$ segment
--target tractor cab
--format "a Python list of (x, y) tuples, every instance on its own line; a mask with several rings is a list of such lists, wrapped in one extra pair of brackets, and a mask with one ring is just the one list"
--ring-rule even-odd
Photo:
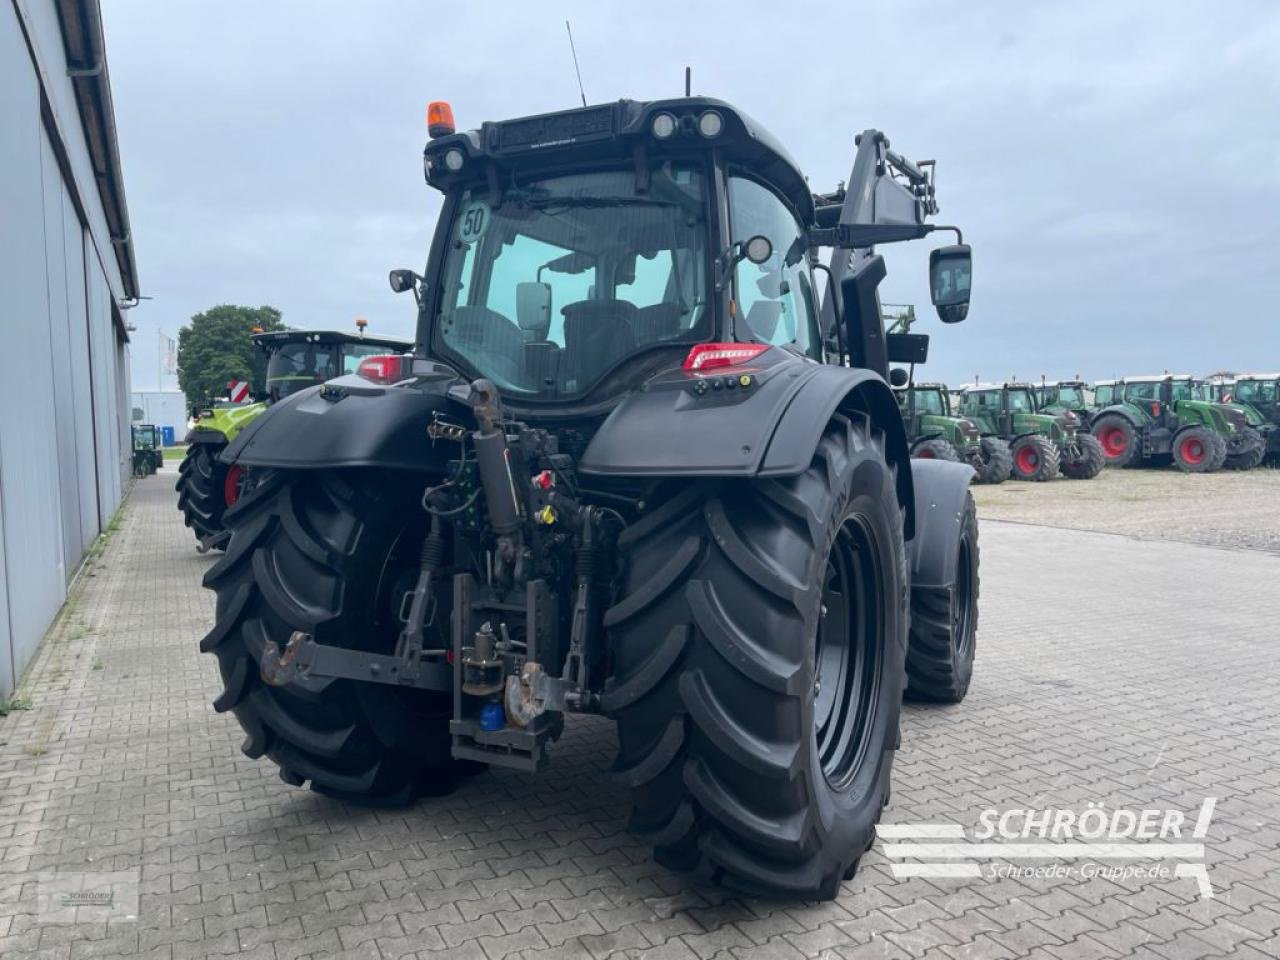
[(1261, 374), (1247, 374), (1237, 377), (1230, 386), (1230, 394), (1226, 399), (1250, 413), (1250, 422), (1259, 424), (1260, 431), (1264, 434), (1267, 456), (1273, 459), (1280, 455), (1280, 373), (1265, 373)]
[(266, 379), (266, 402), (272, 403), (301, 390), (343, 375), (356, 373), (364, 360), (374, 357), (403, 354), (412, 349), (412, 344), (404, 340), (331, 331), (288, 330), (254, 334), (253, 342), (268, 355)]
[(131, 429), (132, 453), (132, 470), (135, 477), (149, 476), (157, 472), (163, 462), (163, 438), (160, 430), (154, 424), (132, 424)]
[[(437, 125), (425, 152), (426, 181), (446, 198), (424, 278), (406, 270), (392, 271), (393, 290), (413, 290), (419, 301), (418, 355), (440, 360), (469, 380), (480, 376), (493, 383), (505, 401), (527, 410), (555, 406), (601, 408), (663, 369), (707, 370), (744, 365), (766, 367), (786, 354), (819, 362), (837, 356), (887, 377), (888, 351), (869, 273), (846, 305), (839, 284), (855, 267), (836, 261), (819, 284), (810, 252), (822, 246), (855, 246), (925, 236), (924, 217), (935, 210), (931, 173), (891, 152), (881, 133), (860, 153), (896, 182), (877, 188), (875, 225), (859, 226), (843, 190), (815, 196), (798, 166), (778, 141), (743, 112), (717, 99), (690, 97), (646, 103), (627, 101), (529, 118), (481, 124), (480, 129), (455, 133), (450, 123)], [(968, 247), (936, 249), (931, 259), (931, 285), (938, 310), (950, 323), (963, 318), (969, 295)]]
[(1087, 424), (1094, 408), (1093, 392), (1084, 381), (1077, 379), (1072, 380), (1042, 381), (1036, 390), (1037, 405), (1040, 412), (1058, 414), (1073, 412)]
[(1003, 384), (977, 384), (963, 388), (960, 414), (978, 421), (984, 432), (1008, 438), (1027, 433), (1045, 433), (1056, 439), (1063, 425), (1074, 423), (1074, 415), (1056, 415), (1040, 412), (1033, 384), (1010, 382)]

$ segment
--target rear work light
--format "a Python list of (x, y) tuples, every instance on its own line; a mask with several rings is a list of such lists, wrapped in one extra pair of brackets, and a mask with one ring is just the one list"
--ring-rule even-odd
[(356, 371), (358, 376), (375, 383), (383, 385), (390, 385), (409, 378), (412, 374), (412, 356), (392, 354), (368, 356), (362, 359)]
[(693, 346), (683, 364), (683, 369), (690, 371), (700, 371), (739, 365), (751, 361), (769, 348), (768, 344), (746, 343), (704, 343)]

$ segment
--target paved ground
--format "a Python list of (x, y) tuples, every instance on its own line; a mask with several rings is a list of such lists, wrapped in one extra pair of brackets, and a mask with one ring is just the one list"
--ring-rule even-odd
[[(1202, 900), (1192, 879), (894, 879), (881, 842), (835, 903), (815, 905), (739, 900), (688, 884), (659, 867), (623, 832), (626, 798), (603, 777), (614, 747), (605, 722), (573, 722), (542, 780), (504, 773), (482, 774), (453, 796), (403, 811), (359, 811), (285, 786), (270, 765), (242, 758), (236, 721), (208, 707), (218, 687), (214, 660), (195, 651), (212, 613), (212, 598), (197, 586), (211, 558), (198, 556), (174, 509), (170, 474), (139, 482), (112, 543), (84, 578), (77, 599), (47, 641), (24, 686), (34, 706), (0, 720), (0, 957), (394, 957), (715, 957), (1149, 958), (1276, 957), (1280, 949), (1280, 677), (1277, 667), (1280, 557), (984, 521), (983, 612), (976, 680), (966, 703), (950, 709), (908, 708), (887, 821), (974, 824), (984, 808), (1173, 807), (1193, 815), (1207, 796), (1218, 798), (1204, 853), (1216, 898)], [(136, 921), (47, 923), (36, 917), (40, 871), (124, 871), (142, 884)]]
[(1049, 483), (1006, 482), (997, 486), (974, 486), (980, 514), (987, 518), (1120, 534), (1145, 539), (1162, 539), (1263, 550), (1280, 555), (1280, 468), (1266, 467), (1241, 472), (1224, 470), (1213, 474), (1187, 475), (1171, 467), (1116, 470), (1106, 469), (1092, 481), (1057, 480)]

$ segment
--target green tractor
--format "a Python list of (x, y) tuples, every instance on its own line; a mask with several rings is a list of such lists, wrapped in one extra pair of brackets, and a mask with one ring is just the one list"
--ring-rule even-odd
[(1071, 479), (1092, 479), (1101, 471), (1103, 463), (1101, 451), (1097, 442), (1084, 427), (1081, 417), (1072, 411), (1046, 413), (1038, 410), (1034, 386), (1028, 383), (1007, 382), (1003, 384), (975, 384), (962, 388), (959, 413), (977, 423), (983, 436), (1001, 437), (1009, 444), (1012, 456), (1011, 476), (1015, 479), (1030, 481), (1053, 480), (1060, 473)]
[(1280, 373), (1251, 373), (1237, 376), (1227, 389), (1224, 400), (1244, 409), (1252, 416), (1250, 422), (1265, 436), (1265, 456), (1272, 461), (1280, 457)]
[[(447, 104), (431, 103), (424, 175), (443, 200), (423, 275), (395, 269), (389, 282), (418, 303), (414, 353), (288, 396), (245, 427), (219, 459), (255, 471), (257, 481), (225, 516), (232, 538), (203, 581), (217, 593), (216, 620), (200, 647), (217, 658), (224, 686), (214, 708), (234, 713), (246, 732), (244, 753), (276, 763), (285, 782), (349, 802), (387, 805), (443, 793), (483, 766), (532, 775), (554, 759), (555, 741), (576, 714), (603, 716), (618, 726), (614, 781), (631, 794), (630, 830), (652, 846), (661, 864), (731, 888), (791, 899), (832, 899), (870, 846), (889, 791), (903, 694), (956, 703), (970, 686), (978, 611), (978, 530), (967, 465), (911, 459), (888, 368), (928, 335), (886, 335), (877, 293), (887, 268), (879, 247), (935, 231), (933, 166), (904, 158), (879, 130), (862, 131), (846, 186), (817, 194), (779, 140), (727, 102), (689, 96), (652, 102), (626, 100), (455, 131)], [(930, 293), (944, 323), (965, 319), (972, 274), (971, 249), (960, 242), (930, 251)], [(539, 802), (539, 791), (506, 777), (516, 803)], [(571, 790), (595, 791), (597, 770), (579, 766)]]
[(163, 440), (160, 430), (152, 424), (132, 424), (131, 429), (132, 453), (132, 470), (134, 478), (141, 478), (155, 474), (163, 464)]
[(1043, 380), (1036, 388), (1037, 408), (1041, 413), (1059, 415), (1069, 412), (1074, 413), (1087, 429), (1097, 408), (1094, 401), (1094, 392), (1085, 381), (1078, 379), (1050, 381)]
[(949, 391), (945, 384), (924, 382), (911, 384), (896, 391), (913, 457), (968, 463), (974, 469), (976, 482), (987, 484), (999, 484), (1011, 476), (1012, 456), (1008, 442), (995, 435), (982, 436), (978, 424), (970, 419), (953, 415)]
[(1213, 472), (1224, 467), (1247, 470), (1262, 461), (1266, 445), (1260, 418), (1241, 407), (1198, 398), (1192, 376), (1163, 374), (1152, 376), (1133, 376), (1106, 383), (1109, 388), (1104, 395), (1101, 383), (1095, 389), (1099, 408), (1090, 428), (1099, 442), (1107, 465), (1121, 467), (1171, 459), (1181, 471), (1191, 473)]
[(199, 552), (225, 547), (229, 535), (223, 524), (223, 513), (240, 498), (248, 478), (244, 467), (219, 463), (219, 454), (270, 405), (296, 392), (341, 375), (355, 373), (364, 359), (402, 353), (412, 348), (409, 342), (397, 339), (329, 331), (287, 330), (252, 335), (255, 345), (267, 354), (266, 395), (251, 402), (217, 402), (196, 412), (196, 424), (187, 435), (187, 451), (180, 466), (176, 489), (179, 494), (178, 506), (197, 539)]

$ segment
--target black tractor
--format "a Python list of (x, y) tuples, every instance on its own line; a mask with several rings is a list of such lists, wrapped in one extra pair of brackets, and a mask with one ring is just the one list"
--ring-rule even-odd
[[(910, 459), (902, 417), (887, 380), (890, 362), (916, 362), (928, 337), (885, 338), (876, 289), (886, 270), (876, 244), (925, 238), (936, 210), (931, 165), (906, 160), (874, 129), (860, 134), (848, 188), (817, 196), (778, 141), (727, 102), (689, 97), (656, 102), (626, 101), (454, 130), (446, 106), (432, 105), (425, 179), (445, 198), (424, 273), (393, 270), (390, 285), (419, 304), (415, 352), (283, 398), (241, 431), (220, 458), (260, 478), (226, 513), (227, 551), (204, 580), (217, 594), (216, 624), (201, 646), (218, 657), (225, 686), (214, 707), (235, 712), (246, 733), (245, 754), (274, 760), (286, 781), (346, 801), (388, 805), (444, 791), (485, 765), (537, 772), (571, 713), (603, 714), (618, 723), (615, 777), (632, 795), (631, 829), (651, 841), (662, 864), (741, 888), (788, 897), (832, 898), (869, 845), (889, 790), (903, 688), (929, 700), (960, 701), (970, 682), (977, 620), (978, 544), (968, 465)], [(963, 320), (969, 299), (971, 252), (960, 243), (930, 252), (931, 291), (943, 321)]]

